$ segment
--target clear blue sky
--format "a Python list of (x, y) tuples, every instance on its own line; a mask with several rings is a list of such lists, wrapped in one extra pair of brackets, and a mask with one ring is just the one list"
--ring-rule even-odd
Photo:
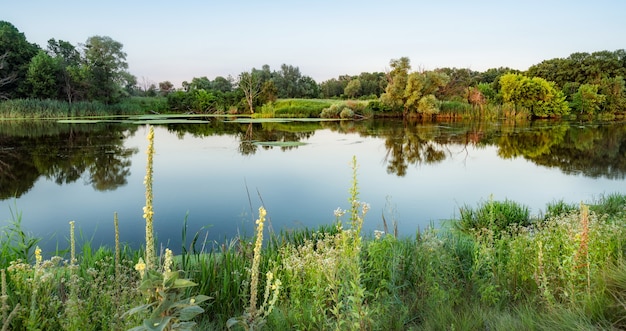
[(344, 74), (356, 75), (362, 72), (385, 71), (391, 59), (408, 56), (414, 69), (433, 69), (443, 67), (468, 68), (479, 71), (502, 66), (523, 70), (546, 59), (566, 57), (575, 52), (611, 51), (626, 48), (626, 0), (565, 1), (536, 0), (514, 1), (460, 1), (450, 0), (428, 1), (344, 1), (340, 0), (296, 1), (157, 1), (131, 0), (87, 1), (83, 0), (17, 1), (2, 0), (0, 18), (13, 24), (32, 42), (45, 48), (49, 38), (65, 40), (75, 45), (94, 35), (108, 36), (124, 45), (130, 72), (141, 81), (156, 83), (169, 80), (178, 88), (183, 80), (189, 81), (194, 77), (236, 76), (242, 72), (268, 64), (272, 70), (278, 70), (283, 63), (299, 66), (302, 75), (309, 75), (319, 82)]

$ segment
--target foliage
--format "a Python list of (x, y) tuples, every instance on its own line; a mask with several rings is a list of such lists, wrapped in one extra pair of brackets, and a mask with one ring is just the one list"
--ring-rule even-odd
[(274, 117), (305, 117), (303, 118), (319, 117), (323, 109), (332, 105), (335, 101), (316, 99), (280, 99), (263, 107), (261, 111), (261, 116), (265, 117), (267, 115)]
[(606, 99), (604, 95), (598, 93), (599, 86), (594, 84), (583, 84), (579, 86), (577, 92), (573, 96), (573, 103), (572, 101), (573, 108), (582, 114), (592, 115), (600, 109), (602, 104)]
[(533, 116), (542, 117), (567, 115), (569, 112), (569, 107), (565, 101), (565, 97), (562, 91), (556, 88), (555, 84), (538, 77), (529, 78), (523, 75), (510, 73), (500, 77), (501, 92), (504, 101), (513, 103), (518, 107), (528, 108)]
[(147, 268), (141, 258), (135, 268), (140, 274), (142, 279), (139, 289), (146, 299), (146, 303), (135, 307), (126, 312), (121, 318), (134, 314), (149, 313), (148, 317), (143, 320), (142, 325), (132, 328), (133, 331), (149, 330), (192, 330), (196, 323), (193, 319), (205, 310), (197, 305), (211, 298), (199, 294), (185, 299), (184, 295), (187, 288), (198, 285), (194, 282), (180, 278), (180, 271), (172, 271), (173, 258), (171, 250), (166, 249), (164, 262), (161, 273)]
[(260, 262), (261, 262), (261, 253), (263, 241), (263, 233), (266, 211), (263, 207), (259, 207), (259, 217), (256, 222), (257, 226), (257, 234), (253, 252), (254, 251), (252, 265), (250, 272), (251, 277), (250, 284), (250, 302), (243, 315), (239, 317), (233, 317), (226, 322), (227, 329), (230, 329), (235, 326), (240, 326), (245, 330), (261, 330), (266, 323), (267, 318), (274, 308), (280, 292), (281, 283), (280, 279), (275, 279), (272, 272), (268, 271), (266, 275), (266, 283), (263, 303), (257, 310), (257, 302)]
[(431, 115), (439, 112), (439, 108), (438, 101), (434, 94), (449, 82), (449, 77), (444, 73), (440, 71), (430, 71), (409, 73), (410, 65), (408, 57), (390, 61), (393, 69), (389, 74), (389, 83), (384, 94), (381, 96), (381, 100), (387, 107), (397, 110), (402, 109), (405, 117), (410, 113), (416, 113), (424, 115)]
[(525, 227), (531, 224), (530, 214), (528, 207), (520, 205), (513, 201), (508, 200), (500, 201), (490, 200), (486, 202), (480, 202), (476, 209), (466, 206), (460, 208), (460, 219), (455, 224), (459, 230), (470, 233), (480, 232), (484, 230), (488, 230), (497, 233), (502, 231), (506, 231), (511, 227)]
[(126, 53), (122, 51), (123, 45), (109, 37), (105, 36), (92, 36), (87, 39), (85, 47), (85, 62), (89, 70), (88, 81), (90, 85), (89, 94), (91, 98), (102, 102), (106, 104), (115, 103), (119, 101), (122, 95), (121, 86), (125, 85), (121, 82), (125, 79), (124, 70), (128, 68), (126, 61)]
[(11, 78), (4, 82), (4, 84), (0, 84), (0, 99), (10, 98), (20, 98), (27, 97), (29, 93), (25, 85), (25, 80), (31, 59), (38, 53), (39, 49), (37, 45), (29, 43), (24, 34), (19, 31), (14, 25), (6, 21), (0, 21), (0, 57), (3, 57), (0, 66), (0, 80), (7, 78)]

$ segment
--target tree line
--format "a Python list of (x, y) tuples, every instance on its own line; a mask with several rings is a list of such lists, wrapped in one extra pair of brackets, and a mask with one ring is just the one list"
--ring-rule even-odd
[(176, 89), (170, 81), (139, 84), (136, 77), (128, 72), (128, 66), (122, 44), (106, 36), (90, 36), (84, 44), (73, 45), (67, 41), (50, 39), (45, 50), (29, 42), (23, 34), (9, 22), (0, 21), (0, 99), (30, 98), (64, 100), (70, 103), (77, 101), (94, 101), (109, 105), (117, 103), (129, 96), (165, 96), (170, 110), (181, 112), (254, 112), (258, 107), (278, 99), (292, 98), (317, 99), (359, 99), (370, 100), (370, 109), (379, 112), (393, 112), (407, 116), (433, 116), (446, 107), (457, 105), (483, 110), (488, 107), (505, 106), (511, 108), (513, 113), (524, 112), (536, 117), (559, 116), (573, 112), (579, 114), (622, 113), (626, 105), (626, 51), (622, 50), (587, 53), (575, 53), (566, 58), (549, 59), (532, 66), (525, 72), (508, 68), (492, 68), (482, 72), (461, 68), (440, 68), (432, 70), (412, 70), (409, 57), (392, 59), (386, 72), (364, 72), (358, 75), (343, 75), (318, 83), (312, 77), (302, 74), (297, 66), (282, 64), (278, 70), (271, 70), (269, 65), (245, 71), (234, 77), (196, 77), (182, 83), (182, 88)]

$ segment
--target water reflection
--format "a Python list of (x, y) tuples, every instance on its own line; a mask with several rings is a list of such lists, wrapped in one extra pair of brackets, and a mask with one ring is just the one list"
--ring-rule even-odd
[(69, 184), (82, 178), (97, 191), (113, 190), (126, 184), (132, 157), (139, 150), (124, 148), (124, 140), (136, 130), (136, 126), (128, 126), (104, 123), (87, 125), (63, 124), (43, 121), (39, 122), (4, 122), (0, 126), (0, 199), (19, 197), (30, 190), (41, 176), (60, 184)]
[[(260, 148), (267, 149), (279, 148), (284, 151), (295, 149), (298, 145), (281, 143), (305, 141), (314, 135), (316, 130), (327, 129), (342, 133), (357, 133), (362, 136), (384, 139), (385, 152), (384, 161), (388, 173), (403, 177), (413, 165), (440, 163), (450, 155), (449, 144), (479, 147), (496, 146), (498, 155), (505, 159), (522, 157), (540, 166), (557, 167), (567, 174), (580, 174), (594, 178), (623, 179), (626, 172), (626, 125), (622, 123), (579, 123), (547, 121), (501, 122), (456, 122), (442, 123), (384, 120), (325, 122), (276, 122), (246, 123), (224, 120), (213, 120), (207, 124), (171, 124), (166, 127), (180, 138), (187, 134), (197, 137), (220, 135), (234, 136), (239, 142), (238, 152), (243, 155), (254, 155)], [(98, 191), (113, 190), (126, 184), (132, 157), (139, 150), (124, 147), (124, 140), (137, 130), (137, 126), (117, 123), (77, 124), (59, 124), (52, 122), (8, 122), (0, 122), (0, 199), (18, 197), (30, 190), (40, 176), (53, 180), (58, 184), (72, 183), (81, 179)], [(274, 142), (271, 145), (258, 142)]]

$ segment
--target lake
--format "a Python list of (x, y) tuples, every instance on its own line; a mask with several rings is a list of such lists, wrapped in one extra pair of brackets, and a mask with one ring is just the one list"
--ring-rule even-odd
[(592, 200), (613, 192), (626, 193), (626, 124), (622, 122), (525, 121), (521, 122), (420, 122), (396, 120), (338, 121), (279, 120), (261, 121), (243, 119), (194, 117), (155, 121), (127, 118), (66, 123), (51, 121), (0, 121), (0, 225), (7, 225), (15, 213), (22, 213), (22, 227), (31, 234), (42, 238), (41, 246), (48, 251), (68, 248), (69, 220), (74, 220), (83, 240), (90, 240), (93, 246), (114, 244), (113, 214), (118, 212), (121, 240), (136, 248), (143, 243), (145, 234), (142, 208), (145, 204), (144, 185), (148, 124), (155, 129), (154, 182), (154, 217), (156, 236), (161, 246), (180, 251), (181, 235), (186, 218), (188, 238), (198, 232), (208, 246), (239, 235), (252, 235), (259, 205), (266, 206), (271, 226), (275, 231), (330, 224), (335, 221), (334, 209), (349, 209), (349, 190), (352, 179), (351, 159), (357, 157), (359, 198), (371, 206), (364, 223), (365, 233), (383, 229), (383, 215), (389, 224), (397, 222), (400, 236), (410, 236), (430, 225), (440, 226), (443, 221), (457, 216), (459, 207), (490, 199), (499, 200), (509, 199), (530, 207), (532, 215), (541, 215), (548, 202), (559, 200), (575, 203)]

